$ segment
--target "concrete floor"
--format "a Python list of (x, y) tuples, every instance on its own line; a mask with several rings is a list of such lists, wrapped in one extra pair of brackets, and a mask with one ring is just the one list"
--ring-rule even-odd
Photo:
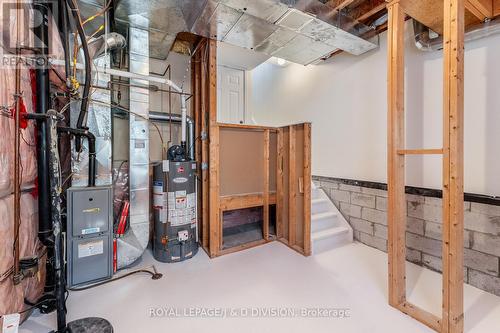
[[(307, 258), (303, 257), (280, 243), (274, 242), (256, 248), (210, 260), (203, 251), (190, 261), (174, 264), (155, 263), (148, 251), (139, 267), (154, 264), (164, 276), (161, 280), (153, 281), (146, 275), (137, 275), (86, 291), (70, 293), (68, 301), (69, 320), (89, 316), (101, 316), (111, 321), (117, 333), (136, 332), (274, 332), (338, 332), (345, 333), (434, 332), (423, 325), (387, 305), (387, 254), (358, 243), (351, 244), (331, 251)], [(500, 298), (467, 285), (465, 289), (465, 332), (476, 333), (497, 333), (500, 326)], [(408, 289), (411, 302), (439, 314), (440, 306), (441, 275), (408, 263)], [(267, 316), (253, 317), (255, 313), (289, 308), (298, 309), (300, 314), (303, 308), (349, 309), (349, 318), (334, 317), (335, 311), (330, 311), (331, 317), (306, 316), (288, 317)], [(20, 332), (46, 332), (55, 327), (55, 315), (34, 315), (22, 325)], [(241, 314), (247, 309), (249, 315), (236, 318), (212, 318), (207, 310), (206, 317), (193, 317), (192, 309), (229, 309)], [(151, 317), (150, 312), (155, 307), (164, 308), (156, 313), (171, 316)]]

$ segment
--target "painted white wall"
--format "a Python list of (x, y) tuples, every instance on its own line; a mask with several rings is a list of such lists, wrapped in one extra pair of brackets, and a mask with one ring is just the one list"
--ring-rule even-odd
[[(264, 125), (284, 125), (296, 122), (309, 121), (313, 123), (312, 136), (313, 141), (312, 166), (314, 175), (386, 182), (387, 76), (387, 50), (386, 35), (382, 34), (380, 44), (380, 49), (358, 57), (343, 54), (333, 57), (322, 65), (305, 67), (293, 64), (283, 68), (266, 62), (249, 73), (250, 92), (248, 98), (248, 110), (255, 122)], [(465, 64), (465, 188), (467, 192), (495, 195), (500, 195), (500, 62), (500, 35), (466, 43)], [(436, 148), (442, 146), (442, 52), (425, 53), (417, 50), (413, 43), (411, 26), (407, 24), (406, 53), (406, 102), (407, 148)], [(407, 185), (441, 189), (441, 158), (437, 156), (408, 156), (407, 171)]]

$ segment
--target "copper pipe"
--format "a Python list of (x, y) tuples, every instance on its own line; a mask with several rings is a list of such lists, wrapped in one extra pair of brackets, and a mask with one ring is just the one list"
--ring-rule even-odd
[(20, 123), (21, 83), (20, 54), (20, 47), (19, 43), (20, 41), (21, 19), (20, 15), (21, 9), (21, 1), (17, 0), (16, 29), (16, 56), (15, 79), (15, 147), (14, 154), (15, 158), (14, 169), (14, 250), (14, 284), (18, 284), (21, 282), (20, 265), (19, 266), (20, 258), (19, 232), (20, 228), (20, 177), (21, 179), (20, 170)]

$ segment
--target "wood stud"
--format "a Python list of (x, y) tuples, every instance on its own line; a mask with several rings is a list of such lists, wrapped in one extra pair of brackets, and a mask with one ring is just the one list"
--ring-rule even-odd
[[(259, 245), (272, 240), (269, 234), (269, 205), (276, 205), (276, 238), (284, 242), (293, 249), (307, 256), (311, 253), (310, 231), (311, 151), (311, 124), (300, 124), (285, 127), (289, 132), (288, 138), (289, 142), (287, 154), (289, 168), (288, 177), (284, 180), (284, 164), (285, 148), (284, 129), (265, 126), (230, 124), (222, 124), (217, 122), (217, 46), (216, 41), (203, 39), (197, 53), (194, 56), (193, 72), (192, 76), (194, 93), (194, 116), (197, 122), (195, 130), (198, 137), (202, 138), (196, 144), (197, 157), (203, 166), (208, 164), (208, 168), (200, 166), (201, 180), (201, 192), (200, 201), (201, 213), (200, 234), (201, 244), (210, 257), (215, 257)], [(220, 131), (222, 127), (262, 131), (264, 138), (264, 153), (263, 158), (264, 180), (262, 193), (220, 197), (220, 168), (219, 164), (220, 152)], [(223, 232), (222, 216), (224, 211), (262, 206), (264, 211), (263, 234), (263, 240), (228, 249), (222, 248)], [(295, 159), (297, 146), (296, 130), (297, 126), (304, 126), (304, 170), (297, 174)], [(297, 178), (302, 181), (301, 189), (304, 193), (304, 216), (300, 216), (301, 223), (304, 223), (303, 240), (297, 241), (297, 213), (296, 208), (299, 186)], [(272, 132), (276, 133), (276, 149), (277, 153), (276, 170), (270, 170), (270, 136)], [(287, 214), (289, 218), (285, 221), (283, 210), (284, 206), (284, 181), (288, 182), (289, 191), (286, 195), (289, 202)], [(276, 172), (276, 192), (270, 192), (269, 184), (270, 180), (270, 172)], [(283, 237), (284, 222), (288, 224), (289, 235), (285, 241)], [(304, 243), (303, 248), (296, 243)], [(207, 133), (209, 138), (204, 139)]]
[(304, 227), (303, 234), (304, 251), (304, 255), (309, 256), (311, 253), (311, 180), (312, 175), (311, 174), (311, 124), (307, 122), (304, 126), (304, 173), (303, 177), (304, 181), (304, 195), (303, 199), (304, 213), (303, 221)]
[[(389, 18), (388, 47), (388, 244), (389, 266), (389, 304), (441, 333), (463, 333), (463, 327), (463, 108), (464, 32), (464, 0), (444, 0), (443, 27), (444, 48), (443, 53), (444, 62), (443, 149), (405, 149), (404, 113), (404, 12), (399, 0), (395, 0), (388, 5)], [(415, 306), (406, 300), (405, 245), (406, 219), (405, 176), (405, 155), (417, 154), (443, 154), (443, 305), (441, 318)]]

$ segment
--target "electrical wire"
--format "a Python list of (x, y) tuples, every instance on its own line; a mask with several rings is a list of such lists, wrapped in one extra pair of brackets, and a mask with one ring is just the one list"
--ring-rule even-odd
[(117, 277), (113, 278), (112, 279), (81, 287), (73, 288), (67, 288), (68, 290), (73, 291), (82, 291), (86, 290), (106, 284), (117, 281), (129, 276), (140, 273), (146, 273), (150, 274), (152, 279), (155, 280), (159, 279), (163, 277), (163, 274), (157, 272), (157, 271), (154, 265), (153, 264), (152, 269), (153, 271), (146, 269), (140, 269), (129, 272)]
[(109, 9), (111, 5), (113, 0), (109, 0), (104, 8), (96, 14), (93, 15), (88, 18), (84, 21), (82, 22), (82, 26), (84, 26), (88, 23), (100, 16), (106, 13)]

